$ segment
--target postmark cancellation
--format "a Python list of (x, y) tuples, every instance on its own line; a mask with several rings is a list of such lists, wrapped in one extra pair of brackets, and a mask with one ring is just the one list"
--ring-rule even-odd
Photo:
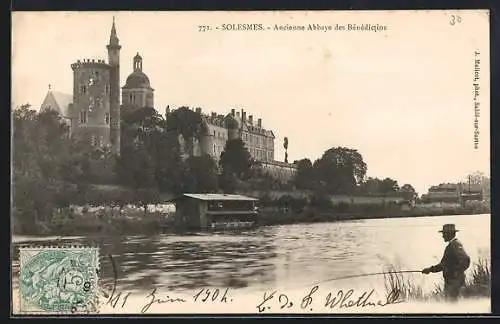
[(19, 285), (19, 312), (26, 314), (51, 314), (98, 313), (98, 302), (99, 249), (94, 247), (73, 247), (32, 247), (20, 248), (19, 258), (20, 262)]

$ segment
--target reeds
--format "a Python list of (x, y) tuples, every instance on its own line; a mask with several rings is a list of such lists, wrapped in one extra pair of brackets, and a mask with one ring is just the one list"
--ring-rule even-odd
[[(400, 300), (409, 301), (438, 301), (444, 299), (442, 282), (435, 284), (433, 289), (426, 291), (421, 284), (416, 283), (415, 276), (404, 273), (397, 273), (400, 269), (393, 265), (389, 265), (384, 276), (384, 284), (387, 296), (395, 291), (399, 291)], [(464, 286), (461, 291), (462, 298), (471, 298), (490, 297), (491, 293), (491, 280), (490, 263), (487, 258), (481, 257), (466, 271), (466, 281)]]

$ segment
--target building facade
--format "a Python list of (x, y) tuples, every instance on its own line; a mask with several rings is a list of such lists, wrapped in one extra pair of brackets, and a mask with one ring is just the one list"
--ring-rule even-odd
[(469, 200), (486, 201), (490, 201), (490, 183), (489, 179), (485, 178), (479, 183), (445, 183), (430, 187), (427, 193), (421, 196), (424, 203), (450, 203), (461, 204)]
[[(228, 140), (240, 138), (253, 159), (259, 162), (260, 168), (263, 173), (283, 182), (288, 181), (293, 178), (297, 169), (296, 165), (275, 160), (275, 153), (274, 144), (275, 136), (273, 132), (264, 128), (262, 124), (262, 119), (258, 118), (256, 123), (252, 115), (247, 115), (246, 110), (237, 111), (232, 108), (230, 113), (226, 115), (214, 113), (204, 114), (200, 107), (193, 110), (200, 115), (205, 131), (205, 133), (198, 139), (192, 139), (192, 143), (186, 143), (182, 136), (178, 137), (181, 145), (181, 151), (184, 158), (191, 156), (199, 156), (207, 154), (218, 162)], [(172, 111), (167, 107), (165, 115), (167, 119), (169, 115)]]

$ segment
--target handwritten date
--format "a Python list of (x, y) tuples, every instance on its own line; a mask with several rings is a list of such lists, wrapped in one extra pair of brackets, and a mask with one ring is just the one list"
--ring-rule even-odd
[(204, 288), (200, 290), (192, 297), (195, 302), (199, 301), (204, 303), (207, 302), (215, 302), (226, 303), (234, 301), (230, 297), (228, 293), (230, 288), (226, 288), (224, 292), (221, 292), (218, 288), (214, 289), (210, 289)]

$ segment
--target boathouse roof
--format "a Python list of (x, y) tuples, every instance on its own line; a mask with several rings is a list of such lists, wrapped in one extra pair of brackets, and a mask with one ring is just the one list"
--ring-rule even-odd
[(182, 197), (187, 197), (205, 201), (214, 200), (218, 201), (222, 200), (241, 201), (257, 201), (258, 199), (251, 197), (242, 195), (232, 194), (225, 194), (203, 193), (197, 193), (199, 194), (191, 193), (186, 193), (181, 196)]

